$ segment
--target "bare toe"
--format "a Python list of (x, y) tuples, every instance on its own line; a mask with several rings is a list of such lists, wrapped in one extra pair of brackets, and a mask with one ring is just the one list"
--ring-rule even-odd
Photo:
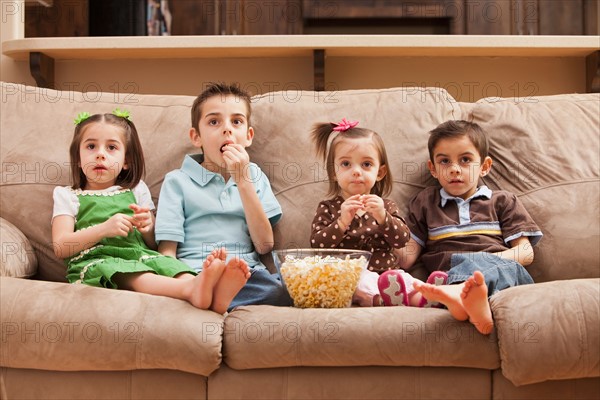
[(248, 265), (247, 262), (236, 257), (227, 264), (232, 266), (232, 267), (240, 269), (245, 277), (248, 278), (250, 277), (250, 270)]
[(221, 259), (222, 261), (226, 261), (227, 255), (227, 253), (226, 248), (222, 247), (220, 248), (215, 250), (216, 254), (216, 257)]
[(206, 270), (211, 264), (215, 258), (214, 251), (209, 254), (204, 261), (202, 266), (202, 270)]

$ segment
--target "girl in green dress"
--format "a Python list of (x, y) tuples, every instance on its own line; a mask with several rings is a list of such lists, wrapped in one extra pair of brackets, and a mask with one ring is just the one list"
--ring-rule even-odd
[(154, 207), (148, 187), (141, 179), (144, 173), (144, 158), (137, 131), (127, 112), (116, 109), (113, 114), (93, 114), (81, 113), (75, 121), (76, 127), (70, 148), (71, 168), (73, 183), (72, 187), (57, 187), (54, 191), (54, 208), (52, 224), (52, 234), (55, 254), (67, 262), (67, 279), (72, 283), (84, 283), (92, 286), (125, 289), (186, 300), (196, 307), (224, 313), (232, 300), (250, 276), (249, 269), (245, 261), (235, 258), (226, 263), (226, 249), (218, 249), (212, 252), (203, 263), (202, 272), (198, 274), (184, 263), (155, 251), (157, 245), (154, 239)]

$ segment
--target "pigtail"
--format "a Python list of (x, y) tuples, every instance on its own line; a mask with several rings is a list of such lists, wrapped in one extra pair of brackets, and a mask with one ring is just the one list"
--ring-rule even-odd
[(313, 125), (311, 136), (316, 148), (317, 155), (325, 161), (327, 160), (327, 146), (329, 138), (333, 131), (333, 129), (336, 125), (332, 123), (318, 123)]
[(120, 118), (127, 128), (125, 130), (127, 142), (126, 144), (127, 148), (125, 159), (128, 165), (128, 169), (123, 169), (117, 178), (116, 184), (122, 187), (131, 189), (137, 186), (145, 174), (145, 162), (143, 150), (136, 127), (132, 121), (128, 118)]

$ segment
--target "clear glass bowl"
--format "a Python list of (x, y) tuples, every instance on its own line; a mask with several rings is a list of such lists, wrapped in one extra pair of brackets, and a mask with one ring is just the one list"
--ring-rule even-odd
[(366, 268), (371, 256), (370, 252), (358, 250), (324, 249), (288, 249), (273, 251), (274, 262), (282, 281), (294, 302), (294, 306), (301, 308), (333, 308), (350, 307), (352, 300), (352, 296), (357, 286), (361, 274)]

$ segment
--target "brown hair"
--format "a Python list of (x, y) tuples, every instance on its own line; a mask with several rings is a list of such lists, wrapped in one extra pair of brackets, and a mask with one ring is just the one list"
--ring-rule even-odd
[(438, 142), (443, 139), (450, 139), (463, 136), (467, 136), (477, 150), (482, 160), (483, 160), (488, 156), (489, 150), (489, 145), (486, 133), (477, 123), (470, 122), (462, 120), (450, 120), (441, 124), (431, 131), (428, 143), (429, 156), (432, 163), (434, 162), (434, 149)]
[(125, 141), (125, 161), (129, 169), (122, 169), (116, 180), (116, 184), (124, 188), (134, 188), (139, 182), (144, 175), (145, 165), (143, 151), (135, 125), (129, 119), (106, 113), (108, 114), (95, 114), (81, 122), (76, 126), (70, 148), (71, 173), (73, 182), (72, 189), (81, 189), (85, 187), (87, 183), (87, 179), (80, 165), (80, 146), (83, 134), (88, 126), (95, 123), (104, 123), (113, 125), (122, 129)]
[(199, 123), (201, 116), (203, 103), (215, 96), (220, 96), (223, 98), (228, 95), (232, 95), (246, 103), (248, 125), (250, 125), (251, 107), (251, 97), (246, 91), (240, 88), (238, 84), (226, 84), (221, 82), (219, 83), (210, 83), (208, 87), (194, 100), (191, 111), (191, 117), (192, 127), (199, 133)]
[(330, 123), (318, 123), (313, 126), (312, 137), (318, 156), (322, 158), (326, 163), (326, 168), (329, 180), (329, 187), (328, 196), (337, 196), (340, 192), (340, 187), (335, 179), (335, 165), (334, 161), (335, 155), (335, 148), (342, 140), (347, 139), (370, 138), (373, 142), (378, 152), (380, 159), (380, 166), (387, 166), (387, 172), (383, 179), (377, 181), (371, 190), (371, 194), (375, 194), (381, 197), (389, 195), (391, 192), (393, 180), (384, 143), (380, 135), (370, 129), (354, 127), (339, 133), (331, 142), (328, 149), (327, 145), (330, 137), (336, 124)]

